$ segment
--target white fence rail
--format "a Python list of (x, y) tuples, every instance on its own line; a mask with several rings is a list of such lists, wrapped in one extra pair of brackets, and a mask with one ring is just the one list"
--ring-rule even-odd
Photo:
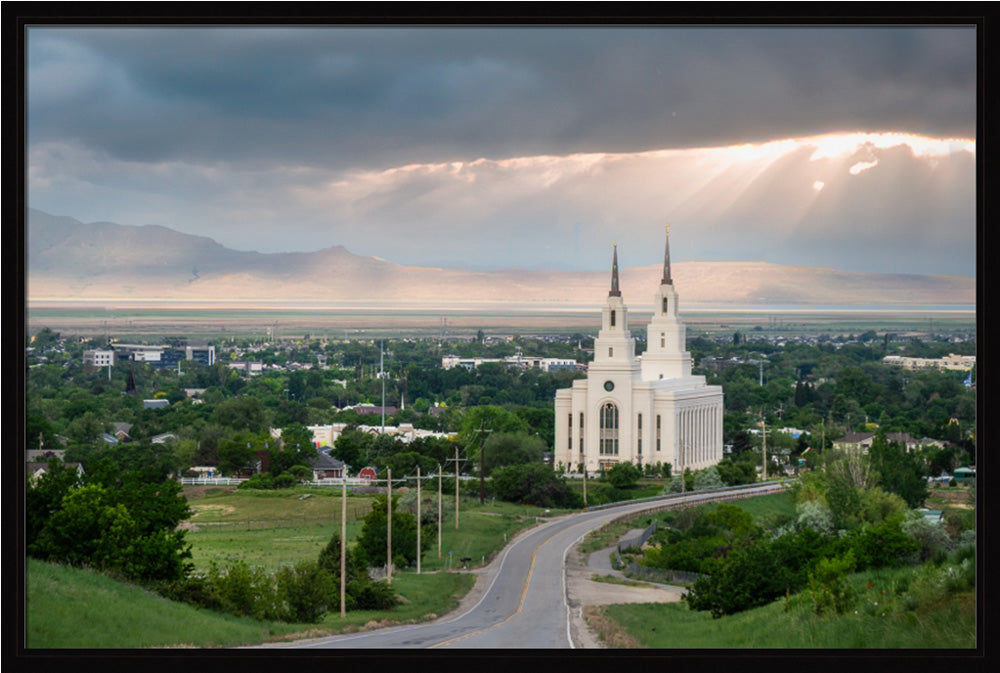
[[(220, 478), (199, 477), (195, 478), (182, 478), (180, 481), (182, 485), (212, 485), (227, 486), (238, 485), (248, 480), (241, 478)], [(326, 478), (326, 479), (304, 482), (300, 485), (308, 486), (331, 487), (341, 487), (344, 480), (339, 478)], [(370, 486), (375, 480), (348, 477), (346, 481), (348, 486)]]

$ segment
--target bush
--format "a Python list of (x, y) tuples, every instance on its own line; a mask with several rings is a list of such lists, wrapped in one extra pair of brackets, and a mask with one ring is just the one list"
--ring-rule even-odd
[(314, 623), (320, 621), (323, 615), (327, 611), (334, 588), (333, 578), (328, 571), (317, 563), (307, 561), (297, 564), (294, 568), (284, 567), (280, 569), (276, 577), (278, 596), (283, 608), (283, 621), (306, 623)]
[(268, 473), (260, 473), (252, 476), (239, 484), (238, 489), (247, 489), (270, 490), (275, 488), (274, 477)]
[(607, 481), (616, 488), (628, 488), (633, 486), (638, 482), (642, 475), (638, 467), (627, 461), (626, 462), (616, 463), (606, 474)]
[(787, 570), (778, 564), (775, 556), (766, 544), (753, 544), (735, 550), (723, 559), (717, 561), (708, 570), (708, 575), (699, 578), (683, 598), (692, 609), (708, 611), (716, 618), (767, 604), (784, 594), (790, 585), (790, 578)]
[(902, 531), (918, 543), (918, 560), (922, 562), (941, 556), (952, 549), (953, 544), (943, 524), (931, 522), (919, 511), (911, 510), (907, 515), (906, 519), (901, 526)]
[(564, 478), (556, 474), (552, 468), (540, 463), (505, 466), (495, 471), (492, 477), (493, 489), (497, 498), (509, 502), (535, 505), (542, 507), (579, 507), (582, 503), (579, 495), (570, 489)]
[(260, 568), (251, 568), (245, 561), (237, 560), (222, 570), (213, 562), (205, 579), (210, 605), (215, 609), (238, 616), (250, 616), (259, 620), (271, 620), (280, 621), (285, 615), (281, 609), (276, 585), (271, 574)]
[(852, 588), (847, 576), (854, 570), (855, 562), (853, 555), (850, 551), (844, 556), (830, 559), (824, 558), (818, 562), (814, 571), (809, 574), (809, 586), (816, 614), (822, 614), (832, 609), (838, 614), (843, 614), (852, 603)]
[(844, 548), (852, 550), (857, 561), (858, 571), (872, 568), (895, 567), (905, 564), (914, 559), (919, 549), (917, 541), (905, 534), (901, 528), (902, 516), (896, 515), (878, 525), (870, 525), (854, 531), (840, 541)]
[(270, 473), (259, 473), (252, 476), (245, 481), (240, 483), (238, 489), (270, 490), (295, 487), (299, 482), (292, 472), (285, 472), (276, 476)]
[(694, 490), (705, 490), (709, 489), (720, 488), (725, 485), (719, 473), (719, 471), (714, 465), (695, 472), (694, 479)]
[(818, 501), (810, 501), (808, 500), (800, 503), (796, 507), (796, 513), (795, 526), (797, 530), (809, 529), (828, 536), (834, 533), (833, 516), (828, 507)]

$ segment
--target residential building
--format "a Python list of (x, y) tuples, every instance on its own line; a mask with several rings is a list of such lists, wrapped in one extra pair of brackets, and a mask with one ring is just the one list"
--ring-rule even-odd
[(107, 366), (113, 366), (115, 363), (115, 350), (94, 349), (92, 350), (85, 350), (83, 353), (83, 361), (84, 365), (88, 365), (100, 368)]
[(563, 370), (576, 370), (584, 368), (576, 360), (567, 358), (545, 358), (534, 356), (525, 356), (520, 353), (503, 358), (461, 357), (453, 355), (443, 356), (441, 365), (443, 369), (449, 369), (460, 366), (472, 371), (485, 363), (500, 363), (525, 370), (530, 369), (536, 369), (547, 372), (551, 372)]
[(941, 358), (919, 358), (894, 355), (883, 357), (883, 363), (900, 367), (909, 370), (934, 369), (952, 371), (970, 371), (976, 365), (976, 355), (960, 355), (950, 354)]

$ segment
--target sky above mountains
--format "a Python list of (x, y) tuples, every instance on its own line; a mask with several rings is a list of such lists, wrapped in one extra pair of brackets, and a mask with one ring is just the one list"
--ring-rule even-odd
[(26, 47), (28, 206), (57, 215), (134, 225), (155, 224), (210, 237), (230, 248), (263, 252), (310, 251), (335, 245), (409, 265), (470, 269), (604, 269), (616, 242), (624, 268), (656, 264), (662, 255), (664, 223), (671, 222), (671, 254), (677, 261), (759, 261), (846, 270), (971, 276), (975, 274), (975, 149), (977, 102), (976, 28), (970, 26), (742, 27), (375, 27), (30, 27)]

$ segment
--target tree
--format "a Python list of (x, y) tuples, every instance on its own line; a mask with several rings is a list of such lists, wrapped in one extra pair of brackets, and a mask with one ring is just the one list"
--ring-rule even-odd
[(548, 446), (539, 438), (522, 431), (517, 432), (505, 432), (492, 434), (486, 439), (483, 447), (484, 455), (483, 461), (485, 474), (489, 476), (498, 468), (505, 466), (535, 462), (540, 464)]
[(67, 466), (57, 458), (50, 458), (45, 473), (35, 480), (29, 477), (25, 497), (26, 526), (25, 543), (30, 548), (51, 515), (61, 508), (63, 499), (71, 490), (79, 485), (79, 477), (76, 469)]
[(910, 508), (921, 507), (928, 494), (925, 469), (919, 457), (914, 453), (906, 452), (898, 442), (888, 442), (883, 432), (879, 431), (873, 440), (869, 453), (872, 467), (877, 474), (877, 483), (886, 490), (897, 494), (902, 497)]
[(528, 504), (544, 507), (578, 507), (581, 503), (580, 496), (571, 490), (563, 477), (557, 475), (551, 467), (541, 463), (528, 463), (500, 468), (492, 475), (493, 490), (497, 498), (509, 502)]
[(214, 422), (234, 429), (256, 434), (266, 430), (269, 426), (269, 412), (258, 397), (240, 395), (229, 399), (216, 405), (213, 417)]
[(355, 428), (348, 427), (336, 440), (331, 455), (357, 470), (370, 463), (370, 452), (373, 436)]
[(300, 424), (293, 424), (282, 429), (280, 445), (269, 449), (271, 465), (270, 471), (275, 477), (295, 465), (307, 466), (315, 459), (317, 454), (312, 442), (312, 432), (306, 427)]
[(147, 512), (137, 511), (136, 516), (104, 486), (94, 483), (73, 488), (63, 498), (58, 509), (48, 517), (28, 551), (30, 555), (49, 561), (116, 571), (131, 579), (150, 581), (179, 579), (186, 575), (192, 565), (184, 560), (191, 556), (190, 547), (184, 543), (183, 534), (164, 527)]
[(257, 459), (257, 452), (264, 450), (264, 438), (246, 433), (238, 433), (232, 437), (224, 439), (219, 443), (219, 468), (225, 474), (237, 474), (251, 471)]
[[(388, 519), (386, 494), (380, 494), (373, 499), (371, 511), (364, 517), (361, 534), (356, 547), (358, 556), (369, 566), (380, 567), (387, 562), (387, 525)], [(392, 526), (392, 563), (407, 566), (416, 562), (417, 556), (416, 538), (417, 524), (415, 516), (397, 508), (398, 495), (393, 497)], [(431, 535), (422, 535), (422, 552), (430, 548)]]
[(626, 461), (617, 463), (612, 466), (611, 470), (607, 472), (606, 477), (609, 483), (616, 488), (629, 488), (633, 486), (638, 482), (642, 475), (639, 469), (630, 462)]

